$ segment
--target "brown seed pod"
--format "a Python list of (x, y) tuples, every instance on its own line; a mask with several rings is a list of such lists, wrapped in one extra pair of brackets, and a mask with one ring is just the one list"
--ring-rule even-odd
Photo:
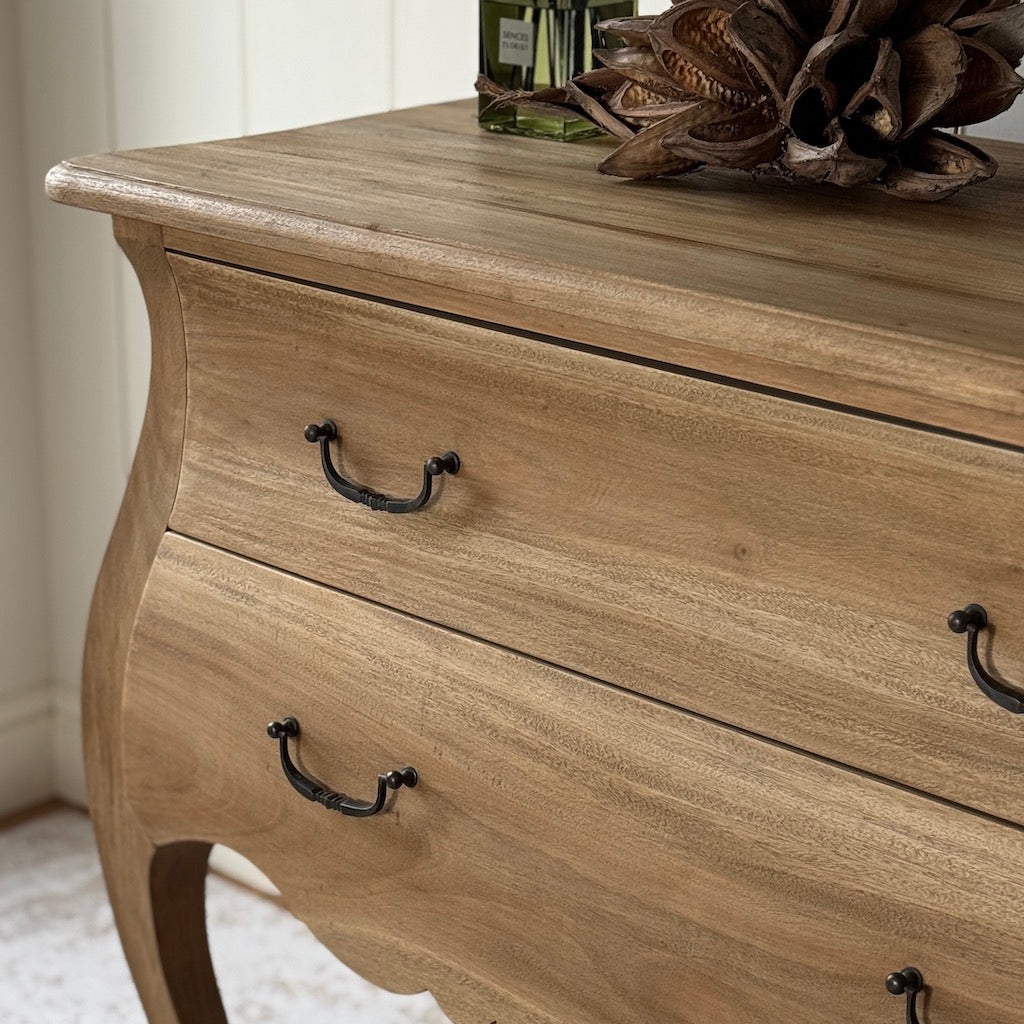
[[(915, 199), (941, 199), (995, 174), (995, 162), (974, 146), (935, 130), (979, 123), (1007, 109), (1024, 88), (1024, 80), (1014, 71), (1024, 57), (1024, 0), (676, 0), (659, 16), (611, 20), (602, 27), (627, 45), (594, 52), (604, 68), (581, 77), (566, 94), (566, 105), (623, 141), (598, 168), (605, 173), (638, 178), (687, 173), (700, 167), (731, 167), (848, 187), (870, 184), (896, 197)], [(558, 104), (550, 92), (529, 99)]]
[(617, 36), (628, 46), (646, 46), (651, 25), (656, 17), (652, 15), (627, 18), (612, 19), (602, 22), (595, 26), (597, 31), (611, 34)]
[(662, 146), (663, 138), (674, 131), (704, 120), (714, 120), (721, 116), (723, 107), (715, 101), (701, 100), (694, 103), (693, 108), (667, 117), (646, 128), (621, 145), (598, 165), (598, 170), (609, 175), (638, 179), (657, 177), (666, 174), (688, 173), (700, 167), (700, 162), (676, 154)]
[(1019, 5), (1004, 11), (976, 16), (984, 21), (972, 35), (972, 39), (976, 42), (985, 44), (1001, 55), (1011, 68), (1016, 68), (1024, 58), (1024, 5)]
[(872, 185), (901, 198), (919, 201), (935, 201), (945, 198), (966, 186), (987, 180), (996, 173), (997, 165), (987, 154), (964, 140), (936, 131), (916, 135), (900, 147), (898, 163), (893, 161)]
[(870, 151), (899, 137), (902, 127), (902, 103), (900, 93), (901, 60), (890, 40), (884, 37), (874, 37), (860, 47), (869, 63), (873, 57), (873, 66), (866, 79), (846, 102), (840, 114), (846, 131), (854, 142), (859, 141)]
[(594, 58), (623, 77), (675, 98), (686, 98), (693, 95), (692, 91), (677, 85), (651, 50), (643, 47), (625, 47), (615, 50), (594, 50)]
[(803, 49), (781, 20), (773, 13), (753, 3), (743, 3), (729, 19), (729, 31), (736, 49), (754, 69), (770, 90), (778, 105), (784, 103), (786, 90), (800, 66)]
[(782, 142), (782, 129), (773, 111), (761, 106), (734, 113), (722, 119), (674, 129), (663, 138), (662, 146), (678, 155), (711, 166), (750, 169), (774, 160), (780, 153)]
[(735, 0), (690, 0), (676, 5), (653, 20), (649, 34), (650, 45), (655, 55), (674, 82), (684, 90), (737, 107), (749, 105), (749, 98), (756, 94), (751, 78), (730, 36), (729, 25), (732, 13), (740, 6)]
[(966, 57), (960, 40), (951, 30), (939, 25), (930, 25), (897, 44), (897, 51), (900, 57), (901, 96), (903, 108), (903, 126), (899, 139), (904, 139), (926, 124), (950, 102), (959, 90), (961, 77), (966, 66)]
[(592, 95), (576, 82), (571, 81), (566, 84), (565, 88), (569, 99), (575, 101), (586, 116), (608, 133), (620, 139), (631, 139), (635, 133), (631, 128), (622, 121), (596, 97)]
[(798, 178), (812, 182), (826, 182), (848, 188), (867, 183), (877, 177), (886, 168), (886, 159), (859, 154), (852, 148), (845, 132), (837, 121), (830, 124), (829, 134), (832, 139), (827, 145), (812, 146), (793, 136), (787, 140), (781, 163)]
[(837, 33), (850, 26), (856, 26), (870, 34), (875, 32), (891, 20), (898, 8), (898, 0), (841, 0), (834, 7), (829, 21), (824, 31), (825, 36)]
[(950, 127), (970, 125), (985, 121), (1009, 108), (1024, 87), (1024, 81), (995, 50), (973, 38), (964, 37), (962, 41), (966, 57), (966, 65), (957, 94), (931, 121), (937, 127)]
[(683, 100), (665, 96), (638, 83), (627, 80), (606, 99), (608, 110), (625, 121), (632, 123), (639, 122), (648, 123), (653, 120), (659, 120), (692, 108), (700, 101), (690, 98)]

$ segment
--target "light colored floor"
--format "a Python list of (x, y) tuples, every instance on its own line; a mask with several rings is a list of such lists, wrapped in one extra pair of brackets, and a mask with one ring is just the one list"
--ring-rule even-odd
[[(146, 1024), (126, 966), (106, 899), (89, 820), (73, 810), (58, 810), (0, 832), (0, 1023), (5, 1024)], [(397, 996), (372, 987), (336, 961), (297, 920), (275, 904), (217, 876), (208, 877), (207, 912), (212, 955), (230, 1022), (243, 1024), (448, 1024), (430, 995)]]

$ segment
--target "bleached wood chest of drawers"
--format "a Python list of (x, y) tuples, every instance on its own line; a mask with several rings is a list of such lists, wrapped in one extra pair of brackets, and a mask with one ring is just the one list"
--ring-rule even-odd
[(202, 893), (209, 844), (228, 843), (270, 874), (291, 907), (341, 959), (396, 991), (431, 989), (456, 1024), (893, 1024), (914, 1012), (926, 1024), (1018, 1024), (1024, 1017), (1024, 720), (1016, 714), (1024, 681), (1024, 242), (1024, 156), (1004, 144), (1001, 176), (938, 207), (724, 176), (641, 188), (594, 175), (595, 150), (478, 134), (470, 104), (453, 104), (254, 138), (74, 160), (50, 172), (53, 198), (109, 213), (145, 288), (153, 329), (153, 378), (143, 438), (94, 601), (85, 665), (85, 732), (92, 806), (117, 922), (151, 1022), (199, 1024), (224, 1020), (206, 948)]

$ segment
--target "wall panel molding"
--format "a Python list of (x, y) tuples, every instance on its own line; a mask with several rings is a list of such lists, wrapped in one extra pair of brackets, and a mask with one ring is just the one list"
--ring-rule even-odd
[[(0, 729), (10, 725), (16, 708), (24, 708), (26, 684), (49, 675), (43, 486), (40, 472), (44, 458), (39, 430), (26, 425), (39, 422), (39, 406), (36, 396), (37, 366), (33, 330), (28, 253), (31, 245), (27, 202), (29, 194), (23, 166), (25, 130), (17, 4), (11, 0), (0, 0), (0, 138), (6, 140), (0, 151), (0, 236), (5, 243), (0, 250), (0, 430), (5, 442), (0, 448), (0, 652)], [(0, 814), (10, 809), (0, 799)], [(5, 767), (0, 763), (0, 780)]]
[[(43, 180), (47, 169), (62, 158), (78, 153), (102, 151), (111, 145), (103, 0), (20, 0), (17, 8), (24, 132), (20, 150), (30, 236), (31, 298), (36, 379), (33, 408), (57, 413), (54, 428), (38, 432), (40, 449), (35, 470), (44, 497), (39, 518), (45, 534), (45, 557), (37, 568), (45, 584), (48, 679), (78, 681), (87, 608), (95, 576), (124, 483), (119, 452), (123, 410), (119, 376), (121, 371), (116, 335), (109, 225), (83, 212), (59, 208), (44, 197)], [(19, 773), (25, 785), (8, 786), (5, 775), (4, 798), (45, 798), (42, 781), (52, 790), (54, 777), (53, 714), (48, 709), (7, 734), (12, 743), (3, 756), (15, 758), (2, 771)], [(39, 683), (49, 702), (49, 684)], [(33, 763), (31, 772), (16, 768)]]
[(16, 691), (0, 692), (0, 816), (37, 803), (51, 796), (54, 790), (52, 757), (53, 713), (51, 702), (51, 687), (43, 680)]
[(384, 111), (392, 106), (391, 84), (392, 66), (391, 8), (389, 2), (352, 0), (305, 0), (301, 5), (288, 0), (246, 0), (244, 11), (245, 134), (254, 134)]
[(87, 800), (81, 730), (80, 688), (77, 679), (53, 686), (53, 718), (52, 771), (54, 791), (62, 798), (77, 805), (86, 806)]
[(53, 710), (52, 688), (48, 681), (40, 680), (16, 690), (0, 692), (0, 733), (17, 729), (32, 719), (51, 714)]
[(474, 96), (474, 83), (478, 68), (478, 0), (437, 0), (427, 3), (422, 0), (392, 0), (394, 11), (393, 79), (394, 83), (393, 108), (401, 108)]

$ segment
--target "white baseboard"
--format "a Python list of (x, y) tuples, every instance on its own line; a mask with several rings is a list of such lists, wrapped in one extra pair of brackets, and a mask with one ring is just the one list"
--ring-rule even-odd
[(81, 732), (80, 692), (78, 686), (65, 684), (56, 686), (54, 696), (54, 717), (52, 755), (55, 794), (68, 802), (83, 806), (87, 805), (87, 800)]
[(17, 690), (0, 693), (0, 815), (5, 815), (41, 802), (55, 795), (52, 750), (54, 719), (51, 686), (43, 682)]

